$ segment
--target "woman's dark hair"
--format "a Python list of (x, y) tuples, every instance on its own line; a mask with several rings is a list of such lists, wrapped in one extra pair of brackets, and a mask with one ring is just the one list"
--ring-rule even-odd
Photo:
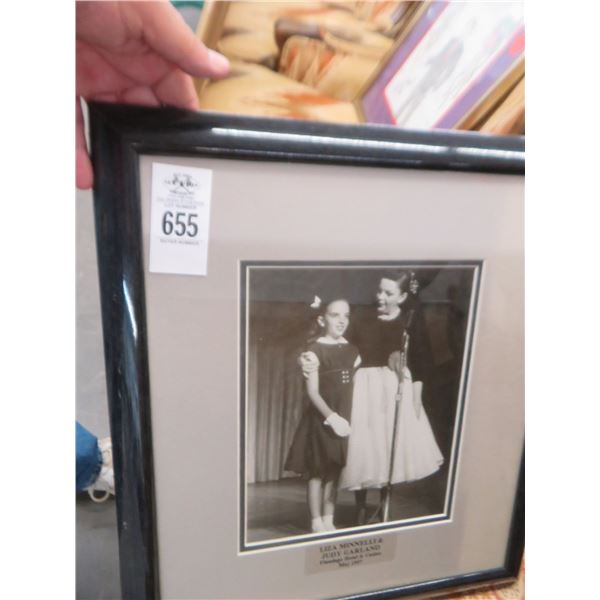
[(410, 283), (414, 278), (414, 273), (409, 271), (395, 270), (383, 272), (380, 279), (386, 279), (394, 281), (396, 283), (401, 294), (405, 293), (410, 291)]

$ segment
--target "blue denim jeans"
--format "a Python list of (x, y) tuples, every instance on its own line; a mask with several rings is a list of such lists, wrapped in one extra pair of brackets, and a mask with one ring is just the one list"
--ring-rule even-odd
[(102, 465), (102, 455), (98, 443), (98, 439), (78, 422), (76, 422), (76, 490), (78, 493), (86, 489), (95, 482), (100, 473)]

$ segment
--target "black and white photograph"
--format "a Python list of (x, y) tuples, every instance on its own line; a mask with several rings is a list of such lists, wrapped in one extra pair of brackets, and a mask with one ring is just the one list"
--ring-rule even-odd
[(241, 288), (240, 507), (241, 511), (240, 552), (362, 532), (396, 528), (451, 518), (453, 491), (482, 266), (482, 261), (431, 261), (409, 262), (241, 262)]

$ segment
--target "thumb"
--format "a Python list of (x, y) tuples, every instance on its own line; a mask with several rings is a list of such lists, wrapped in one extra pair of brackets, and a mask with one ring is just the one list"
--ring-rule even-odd
[(76, 138), (75, 142), (76, 164), (76, 186), (80, 189), (90, 189), (93, 185), (93, 171), (87, 148), (84, 131), (84, 123), (82, 110), (79, 95), (76, 98)]

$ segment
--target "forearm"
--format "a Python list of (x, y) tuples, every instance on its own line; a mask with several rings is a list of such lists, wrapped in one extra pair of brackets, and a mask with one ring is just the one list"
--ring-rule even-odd
[(325, 401), (320, 394), (313, 391), (309, 391), (308, 394), (310, 400), (313, 405), (319, 412), (323, 417), (323, 419), (327, 419), (333, 412)]
[(421, 381), (414, 381), (413, 384), (413, 393), (415, 397), (419, 397), (417, 398), (421, 400), (423, 387), (423, 382)]
[(421, 413), (422, 407), (422, 391), (423, 383), (420, 381), (414, 381), (413, 384), (413, 403), (414, 408), (417, 418), (419, 418)]

